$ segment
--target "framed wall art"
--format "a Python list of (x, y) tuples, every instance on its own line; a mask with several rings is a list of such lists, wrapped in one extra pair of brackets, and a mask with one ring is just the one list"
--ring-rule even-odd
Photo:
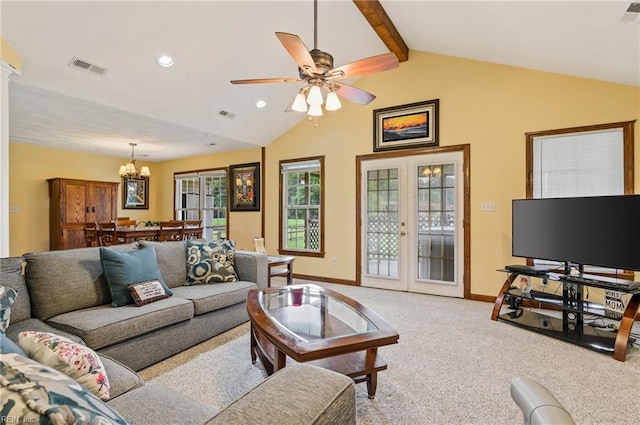
[(231, 211), (260, 211), (260, 163), (250, 163), (246, 164), (232, 165), (229, 168), (229, 177), (231, 200)]
[(148, 199), (149, 185), (149, 178), (145, 176), (135, 177), (123, 176), (123, 190), (122, 195), (123, 209), (148, 209), (149, 207)]
[(373, 110), (374, 120), (374, 135), (373, 152), (421, 147), (438, 146), (438, 119), (439, 99), (425, 101)]

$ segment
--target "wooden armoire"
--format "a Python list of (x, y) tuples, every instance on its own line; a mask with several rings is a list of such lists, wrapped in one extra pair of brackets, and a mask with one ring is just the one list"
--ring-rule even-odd
[(50, 199), (50, 250), (56, 250), (78, 248), (85, 247), (84, 230), (84, 222), (90, 222), (102, 223), (116, 220), (117, 214), (117, 199), (119, 183), (58, 178), (48, 179)]

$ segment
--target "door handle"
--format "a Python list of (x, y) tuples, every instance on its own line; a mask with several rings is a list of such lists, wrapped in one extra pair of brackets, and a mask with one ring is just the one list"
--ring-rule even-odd
[(91, 208), (93, 213), (95, 213), (95, 207), (93, 207)]

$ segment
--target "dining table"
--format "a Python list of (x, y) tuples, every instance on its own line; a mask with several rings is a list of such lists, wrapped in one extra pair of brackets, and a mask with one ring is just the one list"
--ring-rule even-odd
[[(119, 239), (125, 243), (131, 242), (142, 239), (151, 239), (158, 240), (160, 233), (160, 226), (146, 226), (142, 227), (128, 226), (116, 226), (116, 234)], [(202, 231), (204, 227), (195, 227), (187, 226), (186, 229), (197, 231)]]

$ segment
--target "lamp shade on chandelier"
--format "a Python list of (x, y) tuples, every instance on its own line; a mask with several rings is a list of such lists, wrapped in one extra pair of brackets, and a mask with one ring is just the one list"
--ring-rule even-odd
[(307, 112), (308, 115), (313, 116), (322, 116), (323, 114), (322, 106), (324, 103), (326, 111), (335, 111), (341, 108), (341, 103), (336, 93), (330, 87), (325, 100), (323, 99), (322, 88), (328, 86), (325, 84), (311, 84), (303, 88), (297, 93), (290, 109), (297, 112)]
[(136, 143), (128, 143), (131, 147), (131, 157), (130, 161), (124, 165), (120, 165), (119, 174), (124, 177), (146, 177), (150, 176), (150, 171), (148, 166), (142, 166), (140, 170), (136, 166), (136, 162), (134, 158), (134, 150), (137, 145)]

